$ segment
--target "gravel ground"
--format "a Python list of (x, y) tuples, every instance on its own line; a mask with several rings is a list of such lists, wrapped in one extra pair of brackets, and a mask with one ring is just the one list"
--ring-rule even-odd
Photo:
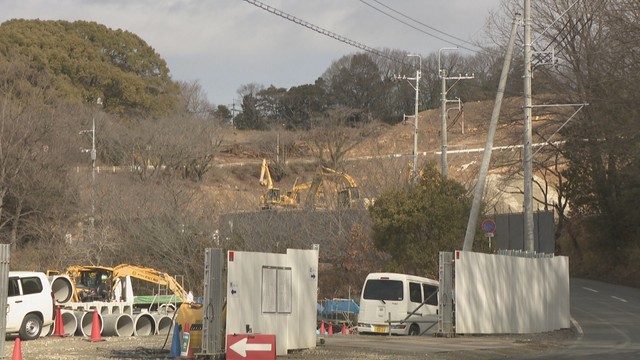
[[(96, 342), (91, 342), (79, 337), (45, 337), (32, 341), (21, 341), (22, 358), (26, 360), (78, 360), (101, 359), (163, 359), (168, 356), (171, 343), (171, 339), (168, 340), (164, 351), (162, 350), (166, 335), (157, 335), (141, 337), (103, 337), (104, 341)], [(15, 340), (6, 340), (5, 345), (5, 358), (10, 359), (13, 353)]]
[[(329, 359), (352, 360), (368, 359), (381, 360), (455, 359), (468, 360), (477, 360), (515, 357), (530, 354), (536, 354), (553, 352), (575, 338), (573, 332), (567, 329), (543, 334), (488, 336), (461, 336), (451, 339), (435, 340), (436, 343), (461, 344), (458, 349), (448, 350), (434, 350), (427, 345), (416, 348), (408, 345), (403, 348), (385, 346), (385, 342), (397, 345), (406, 342), (413, 345), (421, 343), (419, 338), (396, 337), (386, 340), (379, 337), (351, 335), (358, 336), (360, 341), (367, 341), (372, 345), (364, 347), (356, 347), (349, 338), (335, 339), (325, 337), (325, 343), (313, 349), (292, 352), (285, 358), (294, 359), (325, 360)], [(171, 336), (165, 343), (166, 335), (156, 335), (141, 337), (109, 337), (99, 342), (91, 342), (79, 337), (67, 337), (63, 338), (47, 337), (32, 341), (21, 342), (21, 357), (26, 360), (74, 360), (107, 359), (164, 359), (168, 358), (171, 341)], [(468, 350), (462, 343), (471, 339), (473, 343), (498, 342), (507, 346)], [(5, 345), (5, 358), (10, 359), (13, 353), (15, 340), (6, 340)], [(423, 340), (433, 344), (435, 339), (425, 339)]]

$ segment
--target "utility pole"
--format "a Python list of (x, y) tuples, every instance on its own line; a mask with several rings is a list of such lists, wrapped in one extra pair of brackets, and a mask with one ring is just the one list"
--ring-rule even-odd
[(418, 54), (410, 54), (406, 56), (413, 57), (419, 57), (419, 66), (416, 72), (416, 77), (412, 78), (404, 76), (393, 76), (397, 79), (415, 80), (415, 86), (408, 82), (415, 89), (415, 98), (414, 121), (414, 135), (413, 154), (412, 181), (415, 185), (419, 173), (417, 169), (418, 163), (417, 156), (418, 158), (418, 131), (419, 109), (419, 84), (421, 76), (421, 63), (422, 57)]
[(460, 75), (451, 77), (447, 77), (446, 70), (441, 68), (440, 63), (441, 52), (444, 50), (456, 50), (459, 48), (440, 48), (438, 54), (438, 62), (439, 76), (441, 80), (441, 174), (444, 179), (448, 176), (447, 153), (447, 111), (446, 107), (448, 102), (447, 97), (447, 93), (448, 91), (446, 83), (447, 80), (456, 80), (455, 84), (460, 80), (469, 79), (473, 79), (475, 75)]
[(524, 141), (523, 146), (524, 197), (523, 201), (524, 209), (524, 247), (526, 251), (534, 252), (533, 209), (532, 182), (533, 178), (532, 163), (532, 91), (531, 86), (532, 72), (531, 35), (531, 0), (524, 0), (524, 99)]
[(417, 56), (419, 59), (419, 66), (416, 71), (415, 84), (415, 93), (414, 126), (414, 135), (413, 158), (413, 183), (415, 184), (417, 180), (418, 174), (418, 159), (417, 161), (418, 153), (418, 133), (419, 111), (419, 84), (421, 76), (421, 55), (407, 55), (410, 56)]
[(235, 99), (232, 103), (230, 111), (231, 111), (232, 118), (231, 119), (231, 124), (234, 129), (235, 129), (235, 120), (236, 114), (241, 110), (237, 109), (236, 110), (236, 106)]
[[(96, 163), (97, 155), (95, 139), (96, 141), (95, 117), (95, 113), (92, 117), (92, 125), (91, 130), (84, 130), (79, 132), (82, 134), (87, 132), (91, 133), (92, 138), (92, 146), (90, 150), (83, 150), (83, 152), (90, 151), (91, 167), (91, 185), (90, 183), (91, 191), (91, 213), (89, 221), (90, 222), (89, 227), (89, 237), (92, 241), (94, 237), (95, 223), (95, 185)], [(102, 105), (102, 99), (98, 98), (96, 103), (100, 106)]]
[(93, 240), (93, 235), (95, 227), (95, 181), (96, 159), (97, 157), (95, 143), (95, 139), (96, 135), (95, 130), (95, 114), (92, 118), (92, 131), (91, 129), (92, 137), (91, 160), (92, 175), (91, 182), (91, 212), (90, 225), (91, 237)]
[(515, 14), (514, 20), (508, 45), (506, 51), (498, 87), (487, 136), (483, 157), (475, 190), (465, 235), (463, 247), (463, 251), (472, 251), (472, 247), (478, 218), (482, 204), (482, 200), (486, 183), (486, 179), (490, 163), (494, 139), (503, 99), (510, 66), (518, 27), (521, 20), (520, 14)]

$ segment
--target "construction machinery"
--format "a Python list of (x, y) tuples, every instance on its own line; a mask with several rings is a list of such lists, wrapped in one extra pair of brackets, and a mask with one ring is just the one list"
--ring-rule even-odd
[[(314, 177), (312, 181), (304, 204), (305, 208), (311, 209), (322, 208), (354, 208), (360, 206), (360, 196), (357, 184), (351, 176), (343, 172), (340, 172), (322, 165), (319, 165), (317, 169)], [(337, 198), (330, 198), (324, 194), (337, 193)]]
[(282, 194), (279, 188), (275, 187), (270, 172), (267, 159), (263, 159), (261, 167), (261, 173), (259, 181), (260, 185), (267, 187), (265, 193), (261, 195), (260, 202), (261, 209), (270, 209), (274, 207), (287, 208), (294, 208), (298, 206), (299, 202), (294, 196), (294, 190), (296, 195), (298, 190), (295, 187), (286, 194)]
[[(317, 168), (313, 179), (310, 181), (299, 183), (297, 178), (291, 189), (283, 194), (279, 188), (275, 187), (271, 177), (267, 159), (263, 159), (260, 178), (260, 184), (267, 187), (266, 192), (260, 196), (260, 203), (261, 209), (270, 209), (274, 208), (287, 209), (295, 209), (302, 206), (309, 209), (324, 208), (354, 208), (360, 206), (360, 196), (358, 187), (356, 181), (349, 175), (321, 165)], [(334, 199), (325, 195), (334, 193), (338, 196)], [(301, 195), (305, 190), (307, 193), (303, 203)]]
[(71, 281), (75, 289), (71, 300), (75, 302), (102, 301), (108, 300), (108, 295), (111, 291), (111, 280), (113, 271), (113, 267), (97, 266), (70, 266), (63, 272), (52, 270), (47, 271), (47, 276), (56, 275), (67, 275)]
[(170, 290), (184, 303), (189, 303), (193, 302), (193, 296), (183, 288), (183, 286), (173, 277), (168, 274), (152, 268), (124, 264), (113, 267), (112, 280), (121, 279), (127, 276), (163, 286), (165, 286)]
[[(117, 287), (124, 285), (124, 280), (127, 276), (163, 286), (165, 286), (174, 293), (181, 302), (193, 302), (193, 298), (175, 278), (165, 273), (152, 268), (124, 264), (113, 267), (97, 266), (69, 266), (63, 274), (68, 276), (76, 288), (71, 301), (78, 302), (101, 301), (120, 300), (115, 298)], [(46, 273), (52, 275), (60, 274), (60, 272), (51, 270)]]

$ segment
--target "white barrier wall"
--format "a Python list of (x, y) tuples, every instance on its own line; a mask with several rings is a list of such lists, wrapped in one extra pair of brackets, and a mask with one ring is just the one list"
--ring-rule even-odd
[(454, 260), (455, 272), (455, 309), (456, 333), (467, 334), (520, 333), (533, 333), (550, 331), (570, 327), (569, 263), (567, 257), (559, 256), (548, 258), (527, 258), (503, 255), (495, 255), (461, 251), (456, 251)]
[(286, 254), (231, 251), (226, 252), (228, 265), (226, 334), (247, 334), (247, 325), (253, 334), (276, 334), (276, 355), (286, 355), (288, 350), (316, 348), (316, 322), (318, 250), (304, 250), (288, 249)]

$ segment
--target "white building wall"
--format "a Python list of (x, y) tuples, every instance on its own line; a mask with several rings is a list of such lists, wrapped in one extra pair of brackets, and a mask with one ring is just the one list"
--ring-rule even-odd
[(527, 258), (458, 251), (455, 255), (455, 269), (456, 333), (479, 334), (502, 333), (532, 333), (549, 331), (570, 327), (569, 269), (567, 257), (539, 258)]
[[(318, 250), (295, 250), (289, 249), (286, 254), (280, 254), (232, 251), (227, 252), (228, 275), (227, 292), (227, 311), (226, 334), (246, 334), (248, 324), (253, 334), (276, 334), (276, 355), (286, 355), (288, 350), (314, 348), (316, 344), (315, 340), (317, 289)], [(263, 293), (263, 267), (275, 268), (285, 271), (290, 271), (291, 276), (290, 289), (291, 313), (269, 313), (262, 310), (264, 299), (274, 295), (274, 291), (267, 294)], [(280, 293), (274, 296), (285, 296)]]

